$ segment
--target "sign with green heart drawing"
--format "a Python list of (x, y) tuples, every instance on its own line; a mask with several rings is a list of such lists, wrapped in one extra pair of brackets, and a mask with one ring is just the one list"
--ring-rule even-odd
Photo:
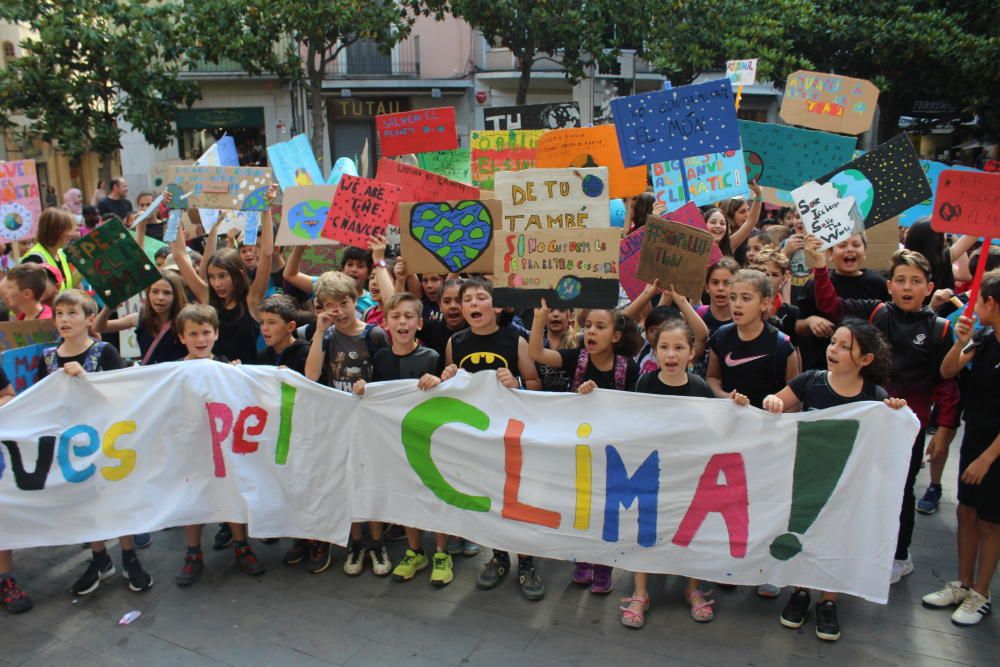
[(399, 207), (399, 221), (401, 241), (401, 252), (411, 273), (489, 273), (493, 271), (494, 229), (501, 219), (501, 203), (497, 200), (463, 200), (442, 202), (401, 203)]

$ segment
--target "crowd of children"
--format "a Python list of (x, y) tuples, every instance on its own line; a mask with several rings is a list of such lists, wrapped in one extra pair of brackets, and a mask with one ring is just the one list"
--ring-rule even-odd
[[(622, 309), (568, 310), (541, 305), (525, 312), (494, 308), (489, 276), (413, 275), (380, 235), (371, 237), (368, 248), (345, 248), (338, 267), (315, 276), (301, 272), (304, 246), (285, 254), (274, 246), (274, 225), (266, 212), (257, 244), (219, 248), (212, 228), (199, 256), (180, 235), (156, 260), (162, 276), (144, 291), (140, 312), (116, 318), (113, 303), (99, 310), (62, 250), (80, 231), (65, 211), (47, 209), (40, 218), (38, 241), (0, 283), (0, 299), (16, 320), (54, 319), (59, 342), (43, 354), (39, 377), (61, 370), (74, 376), (127, 366), (108, 336), (134, 327), (141, 354), (131, 362), (143, 365), (200, 359), (286, 367), (318, 383), (364, 396), (366, 383), (411, 378), (427, 391), (459, 372), (495, 371), (498, 382), (511, 389), (586, 393), (598, 389), (728, 399), (740, 410), (749, 405), (773, 412), (822, 409), (857, 401), (881, 401), (895, 409), (910, 407), (922, 428), (912, 447), (892, 571), (893, 584), (914, 570), (910, 552), (916, 510), (933, 514), (941, 497), (941, 467), (964, 410), (958, 486), (958, 571), (956, 579), (922, 599), (928, 608), (956, 607), (951, 618), (958, 625), (975, 625), (990, 612), (990, 586), (1000, 554), (1000, 268), (1000, 247), (980, 247), (968, 236), (952, 242), (922, 226), (908, 248), (897, 251), (888, 267), (866, 267), (867, 239), (860, 233), (821, 253), (794, 208), (762, 220), (761, 192), (753, 185), (753, 199), (731, 199), (704, 211), (706, 226), (725, 256), (707, 268), (703, 293), (695, 304), (668, 285), (653, 283)], [(430, 566), (430, 584), (445, 587), (455, 578), (455, 555), (476, 556), (479, 546), (457, 535), (437, 534), (426, 541), (415, 527), (389, 527), (375, 521), (353, 524), (342, 571), (356, 577), (369, 565), (373, 574), (405, 583)], [(212, 545), (219, 551), (233, 544), (236, 566), (250, 576), (264, 573), (242, 523), (221, 524)], [(321, 574), (333, 565), (332, 544), (294, 539), (283, 559), (289, 567), (304, 562), (310, 574)], [(103, 542), (94, 542), (88, 568), (70, 588), (74, 596), (91, 594), (117, 570)], [(151, 538), (125, 535), (120, 537), (122, 571), (132, 592), (148, 591), (154, 584), (135, 553)], [(635, 572), (633, 593), (621, 600), (622, 624), (640, 629), (650, 608), (649, 574)], [(175, 584), (190, 587), (203, 573), (202, 526), (186, 526), (186, 553)], [(11, 613), (31, 609), (31, 600), (14, 580), (12, 552), (0, 550), (0, 596)], [(600, 596), (613, 591), (613, 570), (604, 564), (577, 562), (571, 580)], [(517, 554), (517, 584), (525, 598), (538, 601), (546, 594), (539, 563), (529, 554)], [(831, 641), (840, 636), (836, 593), (820, 592), (814, 611), (817, 637)], [(683, 597), (695, 622), (712, 621), (717, 604), (706, 584), (689, 578)], [(480, 590), (496, 588), (512, 569), (511, 553), (495, 548), (476, 579)], [(811, 592), (797, 587), (778, 617), (783, 626), (801, 628), (810, 610)], [(987, 263), (973, 318), (952, 314), (980, 261)], [(914, 486), (918, 471), (928, 455), (938, 473), (918, 505)], [(640, 226), (654, 205), (648, 192), (629, 203), (630, 227)], [(401, 558), (394, 565), (385, 541), (396, 536), (407, 541)], [(0, 370), (0, 405), (14, 398), (13, 388)], [(756, 590), (762, 597), (779, 597), (781, 590), (765, 584)]]

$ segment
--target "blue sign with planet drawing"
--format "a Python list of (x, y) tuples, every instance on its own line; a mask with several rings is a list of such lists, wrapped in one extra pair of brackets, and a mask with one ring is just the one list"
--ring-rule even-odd
[(749, 180), (756, 179), (759, 185), (789, 192), (851, 160), (856, 144), (856, 138), (788, 126), (740, 120), (739, 126), (745, 163)]
[(610, 101), (624, 166), (631, 167), (717, 152), (740, 149), (740, 141), (732, 86), (728, 78), (624, 97)]
[(954, 169), (964, 171), (977, 171), (971, 168), (962, 166), (951, 166), (938, 162), (926, 160), (919, 160), (932, 193), (931, 197), (908, 209), (899, 215), (899, 226), (908, 227), (922, 218), (931, 216), (934, 202), (934, 194), (937, 190), (938, 177), (944, 169)]

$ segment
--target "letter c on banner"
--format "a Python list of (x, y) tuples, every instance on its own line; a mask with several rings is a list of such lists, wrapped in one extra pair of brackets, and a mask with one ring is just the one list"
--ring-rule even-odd
[(431, 456), (431, 439), (436, 429), (451, 423), (461, 423), (481, 431), (487, 430), (489, 426), (489, 416), (477, 408), (458, 399), (446, 397), (436, 397), (428, 400), (413, 408), (404, 416), (401, 426), (401, 437), (407, 460), (422, 482), (441, 500), (460, 509), (483, 512), (489, 512), (491, 505), (491, 498), (466, 494), (453, 487), (442, 475)]

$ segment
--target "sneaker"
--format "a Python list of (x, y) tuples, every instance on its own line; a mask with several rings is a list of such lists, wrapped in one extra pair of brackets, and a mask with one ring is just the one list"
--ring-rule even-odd
[(309, 541), (304, 539), (295, 539), (291, 547), (285, 552), (283, 559), (284, 564), (291, 566), (299, 563), (306, 559), (309, 554)]
[(836, 601), (828, 600), (817, 603), (815, 607), (816, 621), (816, 634), (819, 639), (827, 641), (837, 641), (840, 637), (840, 629)]
[(414, 577), (416, 573), (426, 568), (429, 563), (427, 556), (423, 553), (417, 553), (411, 549), (407, 549), (403, 557), (392, 572), (392, 578), (397, 581), (402, 582), (409, 581)]
[(33, 607), (33, 603), (30, 597), (22, 590), (17, 585), (14, 577), (7, 576), (0, 580), (0, 599), (8, 611), (14, 614), (26, 612)]
[(477, 587), (483, 590), (489, 590), (495, 588), (507, 574), (509, 570), (510, 564), (507, 558), (498, 559), (495, 555), (484, 567), (480, 573), (477, 580)]
[(780, 623), (785, 627), (793, 629), (798, 629), (803, 625), (812, 600), (809, 591), (802, 589), (794, 591), (790, 597), (788, 602), (780, 615)]
[(376, 544), (368, 551), (372, 564), (372, 573), (380, 577), (388, 576), (392, 571), (392, 564), (388, 556), (387, 550), (384, 544)]
[(242, 571), (248, 575), (255, 576), (263, 574), (266, 570), (259, 561), (250, 546), (235, 547), (235, 556), (237, 564)]
[(153, 585), (153, 579), (142, 567), (138, 558), (133, 558), (128, 562), (123, 562), (123, 575), (127, 581), (129, 589), (134, 592), (142, 592), (151, 589)]
[(612, 576), (613, 568), (602, 565), (594, 565), (592, 582), (590, 588), (590, 593), (601, 595), (610, 593), (613, 589), (613, 583)]
[(464, 539), (463, 543), (462, 552), (463, 557), (474, 557), (480, 554), (481, 548), (478, 544)]
[(313, 541), (308, 544), (309, 558), (307, 568), (311, 574), (318, 574), (327, 570), (332, 565), (332, 549), (330, 543), (319, 541)]
[(446, 547), (446, 553), (453, 556), (462, 555), (465, 541), (461, 538), (453, 536), (449, 536)]
[(219, 529), (215, 535), (213, 541), (213, 549), (217, 551), (225, 549), (233, 543), (233, 537), (231, 529), (228, 523), (223, 523), (219, 525)]
[(385, 540), (395, 542), (407, 539), (405, 528), (403, 526), (396, 524), (391, 524), (384, 533)]
[(594, 568), (593, 564), (584, 562), (576, 562), (572, 574), (572, 581), (577, 584), (585, 585), (589, 585), (592, 583), (594, 575)]
[(916, 504), (916, 511), (923, 514), (928, 515), (935, 513), (938, 509), (942, 494), (942, 489), (940, 485), (929, 485), (923, 496)]
[(893, 584), (898, 583), (902, 577), (906, 576), (912, 573), (914, 568), (912, 559), (908, 553), (905, 560), (894, 560), (892, 565), (891, 578), (890, 583)]
[(434, 555), (433, 562), (433, 568), (430, 581), (431, 585), (437, 587), (443, 587), (449, 584), (453, 579), (453, 562), (452, 557), (448, 554), (439, 552)]
[(349, 548), (345, 562), (343, 566), (343, 571), (349, 576), (358, 576), (363, 572), (366, 553), (364, 545), (359, 542), (354, 542)]
[(757, 587), (757, 596), (767, 599), (774, 599), (779, 597), (781, 593), (781, 589), (779, 587), (769, 584), (762, 584)]
[(968, 597), (970, 589), (962, 585), (960, 581), (947, 582), (943, 589), (926, 595), (922, 597), (922, 605), (929, 608), (945, 608), (959, 605)]
[(522, 594), (528, 601), (538, 601), (544, 598), (545, 590), (544, 585), (537, 573), (533, 563), (524, 567), (519, 567), (518, 578)]
[(147, 548), (151, 545), (152, 541), (152, 537), (150, 533), (141, 533), (133, 536), (134, 545), (135, 549), (143, 549)]
[(175, 583), (179, 586), (184, 587), (189, 586), (196, 582), (200, 577), (204, 569), (203, 555), (200, 552), (196, 554), (186, 554), (183, 568), (179, 574), (175, 577)]
[(100, 582), (114, 575), (116, 570), (110, 558), (104, 553), (104, 559), (94, 557), (88, 561), (89, 565), (85, 572), (73, 585), (69, 590), (73, 595), (82, 596), (92, 593), (99, 587)]
[(953, 624), (964, 627), (976, 625), (991, 612), (991, 599), (983, 596), (973, 589), (969, 589), (968, 595), (962, 603), (960, 607), (953, 612), (951, 619)]

